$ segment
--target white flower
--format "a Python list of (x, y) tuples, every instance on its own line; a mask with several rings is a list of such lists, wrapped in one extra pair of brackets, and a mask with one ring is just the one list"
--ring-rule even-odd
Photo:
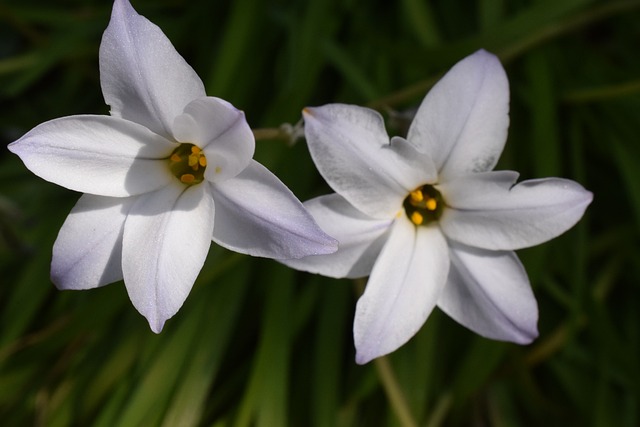
[(366, 288), (356, 307), (354, 334), (357, 363), (364, 363), (395, 350), (409, 340), (421, 327), (436, 305), (458, 322), (482, 336), (528, 344), (537, 336), (537, 305), (524, 270), (513, 250), (540, 244), (562, 233), (579, 221), (593, 195), (574, 181), (555, 178), (527, 181), (514, 185), (519, 174), (509, 171), (492, 171), (504, 146), (507, 137), (509, 90), (505, 72), (496, 57), (484, 51), (479, 51), (456, 64), (434, 87), (421, 105), (405, 139), (396, 136), (389, 141), (380, 114), (365, 108), (337, 104), (304, 110), (305, 130), (310, 152), (320, 172), (336, 193), (311, 200), (305, 204), (320, 226), (339, 241), (340, 247), (336, 254), (285, 261), (291, 267), (334, 277), (354, 278), (370, 275)]
[(51, 272), (52, 280), (60, 289), (90, 289), (123, 279), (132, 304), (147, 318), (153, 332), (160, 332), (166, 320), (176, 313), (188, 295), (204, 262), (212, 240), (223, 247), (246, 254), (275, 258), (291, 258), (335, 252), (336, 242), (320, 230), (309, 214), (286, 186), (264, 167), (252, 159), (255, 141), (243, 113), (223, 100), (206, 96), (203, 83), (158, 27), (136, 13), (127, 0), (116, 0), (109, 25), (104, 34), (100, 48), (100, 75), (103, 94), (111, 109), (111, 116), (71, 116), (43, 123), (9, 146), (36, 175), (62, 186), (84, 193), (66, 220), (54, 245)]

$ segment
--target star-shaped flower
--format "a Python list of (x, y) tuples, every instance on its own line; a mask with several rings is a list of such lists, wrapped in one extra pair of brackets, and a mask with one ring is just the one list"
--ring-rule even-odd
[(336, 242), (322, 231), (288, 188), (263, 166), (253, 160), (255, 141), (243, 113), (221, 99), (206, 96), (203, 83), (158, 27), (137, 13), (127, 0), (115, 0), (109, 25), (104, 34), (100, 48), (100, 75), (103, 94), (111, 109), (111, 116), (82, 115), (57, 119), (41, 124), (9, 146), (33, 173), (56, 184), (84, 193), (66, 220), (54, 245), (51, 272), (52, 281), (61, 289), (87, 289), (101, 286), (123, 279), (132, 304), (147, 318), (153, 332), (160, 332), (166, 320), (176, 313), (188, 295), (204, 262), (212, 240), (223, 247), (246, 254), (280, 259), (330, 253), (336, 251)]
[(305, 204), (320, 226), (340, 242), (339, 250), (335, 254), (285, 261), (291, 267), (330, 276), (354, 278), (369, 275), (367, 286), (356, 307), (354, 334), (357, 363), (364, 363), (395, 350), (409, 340), (421, 327), (436, 305), (458, 322), (485, 337), (529, 344), (537, 335), (537, 306), (525, 271), (513, 250), (540, 244), (563, 233), (580, 220), (593, 195), (574, 181), (556, 178), (525, 181), (514, 185), (519, 174), (509, 171), (493, 171), (507, 138), (509, 93), (506, 75), (497, 58), (485, 51), (479, 51), (455, 65), (429, 92), (419, 109), (405, 139), (398, 137), (388, 138), (382, 117), (371, 109), (338, 104), (305, 109), (305, 132), (312, 157), (321, 174), (336, 193), (312, 199)]

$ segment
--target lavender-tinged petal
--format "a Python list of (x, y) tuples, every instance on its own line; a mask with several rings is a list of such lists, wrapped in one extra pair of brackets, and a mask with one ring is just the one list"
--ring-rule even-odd
[(343, 197), (335, 193), (318, 197), (304, 203), (305, 208), (309, 211), (322, 230), (338, 241), (338, 251), (331, 254), (310, 256), (298, 259), (282, 260), (283, 264), (296, 269), (336, 278), (354, 278), (368, 276), (387, 238), (392, 221), (375, 219), (368, 217), (350, 205)]
[(194, 144), (202, 148), (207, 160), (207, 168), (205, 172), (205, 178), (211, 182), (220, 182), (234, 177), (248, 166), (253, 156), (255, 148), (255, 139), (242, 111), (236, 109), (226, 101), (211, 97), (197, 99), (186, 106), (184, 113), (176, 118), (174, 128), (176, 139), (181, 142)]
[(206, 96), (203, 83), (194, 71), (178, 53), (160, 28), (135, 11), (128, 0), (115, 0), (110, 22), (103, 36), (100, 48), (100, 75), (102, 90), (107, 104), (111, 106), (111, 114), (138, 123), (171, 140), (174, 119), (181, 114), (186, 106), (195, 99)]
[(46, 122), (33, 129), (17, 141), (9, 145), (9, 150), (20, 156), (29, 170), (44, 179), (73, 190), (97, 195), (115, 197), (125, 197), (153, 191), (164, 186), (174, 179), (168, 171), (166, 160), (176, 145), (153, 133), (140, 125), (118, 118), (106, 116), (71, 116)]
[(438, 302), (440, 308), (459, 323), (471, 330), (485, 337), (498, 340), (509, 341), (521, 344), (527, 344), (537, 337), (538, 308), (525, 271), (514, 251), (490, 251), (467, 247), (453, 243), (450, 250), (451, 266), (447, 283)]
[(123, 239), (123, 272), (125, 284), (132, 303), (141, 314), (146, 317), (152, 330), (157, 333), (161, 331), (165, 322), (177, 312), (187, 297), (203, 265), (210, 246), (214, 220), (214, 203), (207, 190), (207, 184), (185, 187), (176, 180), (175, 185), (170, 185), (158, 191), (140, 196), (132, 206), (125, 223)]
[(84, 194), (79, 200), (65, 221), (54, 244), (51, 268), (51, 279), (59, 289), (71, 289), (75, 290), (95, 288), (123, 279), (121, 262), (122, 258), (122, 239), (125, 219), (135, 198), (111, 198)]
[(407, 219), (402, 217), (394, 222), (390, 235), (375, 264), (364, 293), (357, 303), (354, 325), (354, 339), (357, 353), (356, 362), (361, 364), (394, 351), (413, 337), (422, 326), (438, 301), (441, 291), (445, 284), (449, 268), (449, 259), (446, 240), (437, 227), (416, 227)]
[(213, 232), (213, 240), (222, 246), (234, 251), (255, 256), (282, 259), (298, 258), (310, 255), (317, 255), (335, 252), (337, 248), (337, 242), (321, 230), (301, 203), (279, 179), (258, 162), (252, 160), (249, 166), (241, 173), (232, 179), (216, 184), (211, 184), (212, 194), (216, 201), (216, 223)]
[(366, 108), (340, 104), (331, 104), (320, 107), (304, 109), (305, 133), (311, 155), (320, 173), (332, 188), (351, 203), (357, 209), (373, 218), (386, 219), (393, 218), (402, 207), (402, 203), (408, 192), (414, 190), (418, 185), (433, 181), (435, 177), (435, 168), (432, 162), (418, 162), (415, 155), (426, 159), (426, 154), (420, 154), (404, 140), (397, 138), (391, 145), (385, 129), (382, 117), (376, 112)]
[(485, 172), (487, 173), (465, 175), (439, 186), (446, 201), (448, 208), (444, 210), (440, 223), (444, 233), (451, 239), (469, 246), (493, 250), (513, 250), (537, 245), (560, 235), (577, 223), (592, 200), (592, 194), (574, 181), (557, 178), (524, 181), (512, 187), (509, 176), (513, 177), (518, 176), (511, 172)]
[(497, 57), (483, 50), (479, 50), (456, 64), (429, 92), (422, 103), (409, 130), (407, 139), (420, 150), (432, 155), (441, 177), (454, 176), (463, 173), (488, 171), (494, 169), (506, 141), (509, 122), (509, 88), (506, 74)]

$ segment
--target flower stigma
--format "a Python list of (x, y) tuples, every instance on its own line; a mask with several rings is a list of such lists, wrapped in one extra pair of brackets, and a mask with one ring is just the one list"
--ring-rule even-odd
[(424, 185), (409, 193), (403, 203), (406, 215), (414, 225), (427, 225), (439, 219), (442, 213), (445, 204), (440, 192), (431, 185)]
[(184, 184), (189, 185), (193, 185), (201, 183), (204, 179), (204, 174), (207, 164), (206, 157), (200, 148), (192, 144), (186, 143), (182, 143), (173, 151), (169, 158), (169, 166), (172, 174)]

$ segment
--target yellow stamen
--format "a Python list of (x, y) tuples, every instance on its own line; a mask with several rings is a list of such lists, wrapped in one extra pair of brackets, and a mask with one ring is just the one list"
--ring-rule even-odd
[(204, 173), (206, 168), (207, 162), (206, 156), (202, 149), (192, 144), (186, 143), (182, 143), (173, 151), (169, 157), (169, 169), (174, 176), (182, 183), (188, 185), (195, 185), (201, 183), (204, 179)]
[(446, 205), (441, 193), (434, 185), (426, 184), (408, 193), (403, 202), (404, 211), (409, 220), (416, 226), (428, 226), (433, 222), (439, 220)]
[(195, 180), (195, 176), (192, 174), (184, 174), (180, 177), (180, 181), (186, 184), (190, 184), (194, 182)]
[(412, 201), (417, 203), (422, 201), (424, 198), (422, 191), (419, 189), (411, 192), (410, 191), (410, 196)]
[(424, 220), (424, 217), (420, 213), (416, 211), (417, 212), (413, 212), (411, 216), (411, 221), (416, 225), (421, 225)]
[(215, 172), (216, 174), (220, 173), (222, 169), (220, 169), (222, 168), (218, 166), (215, 168)]

